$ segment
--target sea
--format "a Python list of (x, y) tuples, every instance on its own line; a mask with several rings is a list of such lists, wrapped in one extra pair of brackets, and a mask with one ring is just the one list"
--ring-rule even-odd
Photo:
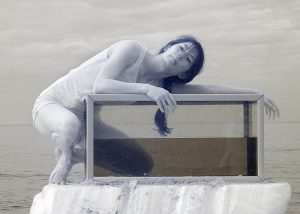
[[(11, 125), (0, 125), (0, 214), (22, 214), (29, 213), (32, 202), (35, 195), (43, 190), (43, 186), (47, 185), (49, 176), (56, 163), (54, 156), (54, 143), (49, 140), (42, 138), (33, 127), (31, 124), (15, 124)], [(292, 195), (290, 203), (286, 213), (291, 214), (300, 213), (300, 122), (266, 122), (265, 125), (265, 177), (275, 182), (286, 182), (291, 185)], [(82, 164), (74, 167), (69, 177), (69, 182), (81, 182), (84, 178), (84, 168)]]

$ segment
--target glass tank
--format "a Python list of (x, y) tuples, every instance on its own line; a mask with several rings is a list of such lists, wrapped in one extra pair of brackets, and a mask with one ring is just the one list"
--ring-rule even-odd
[(258, 162), (262, 160), (259, 153), (258, 143), (262, 144), (262, 138), (258, 136), (263, 128), (259, 124), (259, 111), (258, 105), (259, 95), (251, 95), (175, 95), (178, 105), (176, 111), (168, 116), (167, 120), (171, 133), (165, 136), (160, 135), (154, 122), (154, 117), (158, 108), (156, 104), (143, 95), (91, 95), (89, 99), (87, 111), (87, 177), (105, 177), (109, 176), (122, 177), (161, 177), (202, 176), (258, 176), (262, 167)]

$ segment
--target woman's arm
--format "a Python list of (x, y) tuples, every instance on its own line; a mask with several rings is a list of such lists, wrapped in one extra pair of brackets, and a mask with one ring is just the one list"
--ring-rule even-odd
[(258, 90), (254, 89), (236, 87), (219, 85), (202, 85), (186, 84), (176, 85), (174, 84), (172, 88), (172, 92), (175, 94), (261, 94)]
[(166, 90), (162, 88), (153, 86), (149, 84), (137, 83), (131, 83), (120, 81), (118, 80), (123, 71), (125, 73), (127, 68), (133, 65), (139, 56), (139, 48), (134, 41), (123, 41), (119, 46), (115, 47), (110, 56), (107, 63), (103, 67), (101, 71), (96, 78), (93, 88), (93, 93), (99, 94), (100, 93), (118, 93), (141, 94), (145, 94), (156, 102), (162, 112), (168, 114), (171, 109), (173, 112), (176, 107), (176, 102), (174, 98), (171, 93)]
[[(196, 85), (190, 84), (180, 85), (174, 84), (172, 88), (172, 93), (177, 94), (262, 94), (261, 92), (255, 89), (244, 88), (228, 86), (218, 85)], [(271, 99), (266, 96), (264, 96), (264, 102), (266, 114), (270, 119), (272, 116), (273, 120), (276, 116), (279, 117), (280, 115), (279, 109)]]
[(159, 87), (153, 86), (149, 84), (139, 83), (129, 83), (111, 79), (103, 79), (103, 80), (99, 82), (99, 86), (96, 88), (98, 89), (93, 92), (98, 94), (105, 93), (110, 93), (115, 94), (113, 93), (124, 94), (144, 94), (146, 95), (156, 102), (158, 106), (161, 111), (167, 113), (165, 114), (169, 114), (170, 111), (174, 112), (174, 111), (177, 106), (176, 100), (175, 99), (171, 93), (164, 89)]

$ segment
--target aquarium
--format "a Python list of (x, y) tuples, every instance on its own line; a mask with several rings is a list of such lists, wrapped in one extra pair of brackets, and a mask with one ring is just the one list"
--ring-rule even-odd
[(160, 135), (154, 123), (154, 116), (158, 108), (156, 104), (144, 95), (122, 94), (105, 94), (101, 95), (89, 95), (86, 99), (87, 106), (86, 117), (86, 178), (103, 178), (112, 177), (116, 178), (133, 177), (180, 177), (191, 176), (195, 177), (212, 176), (250, 178), (263, 178), (263, 95), (249, 95), (227, 94), (210, 95), (196, 94), (182, 94), (174, 95), (178, 105), (176, 111), (168, 116), (168, 126), (171, 130), (171, 134), (164, 136)]

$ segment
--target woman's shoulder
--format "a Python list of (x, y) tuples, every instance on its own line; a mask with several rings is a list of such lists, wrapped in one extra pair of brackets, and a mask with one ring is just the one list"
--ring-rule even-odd
[(127, 60), (131, 59), (134, 61), (139, 57), (143, 49), (142, 45), (138, 42), (134, 40), (122, 40), (118, 42), (111, 45), (109, 49), (108, 50), (107, 56), (109, 59), (111, 55), (114, 54), (118, 55), (118, 56), (123, 58)]
[(115, 43), (111, 45), (110, 50), (116, 49), (121, 50), (125, 50), (129, 53), (130, 53), (134, 52), (132, 53), (138, 52), (142, 49), (142, 45), (138, 42), (134, 40), (122, 40), (120, 41)]

